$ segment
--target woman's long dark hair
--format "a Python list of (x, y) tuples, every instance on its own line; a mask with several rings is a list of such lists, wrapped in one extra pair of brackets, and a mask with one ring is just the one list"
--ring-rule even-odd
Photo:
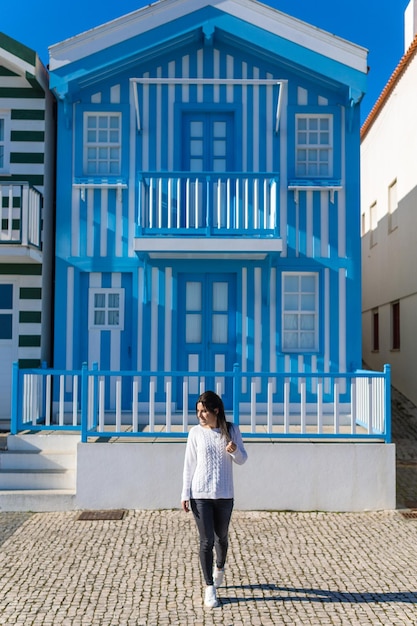
[(209, 390), (202, 393), (197, 400), (196, 405), (196, 413), (198, 403), (202, 403), (203, 407), (211, 412), (216, 413), (217, 408), (217, 414), (218, 426), (223, 437), (225, 437), (228, 442), (231, 440), (229, 429), (229, 425), (226, 419), (224, 405), (222, 399), (214, 392)]

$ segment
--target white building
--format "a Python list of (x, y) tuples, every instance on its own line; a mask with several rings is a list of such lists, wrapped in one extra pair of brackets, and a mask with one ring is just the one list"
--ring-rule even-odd
[(388, 362), (392, 365), (392, 384), (416, 404), (417, 402), (417, 183), (416, 155), (417, 151), (417, 0), (411, 0), (405, 12), (405, 50), (404, 54), (361, 129), (361, 204), (363, 306), (363, 358), (367, 366), (376, 369)]

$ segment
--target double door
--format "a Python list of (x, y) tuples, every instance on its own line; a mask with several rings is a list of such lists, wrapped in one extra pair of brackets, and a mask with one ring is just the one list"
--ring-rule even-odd
[(178, 366), (180, 370), (198, 373), (198, 376), (191, 376), (189, 380), (189, 391), (192, 403), (199, 394), (203, 385), (205, 390), (211, 389), (221, 394), (226, 407), (230, 408), (232, 403), (232, 377), (223, 375), (227, 372), (231, 373), (236, 359), (236, 280), (234, 274), (181, 274), (179, 278), (178, 292), (179, 300)]

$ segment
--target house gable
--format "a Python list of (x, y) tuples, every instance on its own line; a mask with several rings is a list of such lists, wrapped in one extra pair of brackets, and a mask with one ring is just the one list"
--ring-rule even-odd
[(258, 54), (307, 74), (311, 73), (334, 85), (347, 85), (349, 99), (360, 100), (365, 90), (366, 69), (366, 50), (252, 0), (215, 0), (209, 3), (205, 0), (163, 0), (154, 4), (56, 45), (50, 48), (51, 85), (62, 98), (68, 91), (76, 91), (82, 86), (138, 64), (172, 48), (198, 41), (211, 45), (215, 42), (243, 43), (246, 50), (253, 50)]

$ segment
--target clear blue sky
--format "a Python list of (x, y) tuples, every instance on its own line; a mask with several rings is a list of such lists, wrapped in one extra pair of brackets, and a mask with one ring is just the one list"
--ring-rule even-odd
[[(368, 64), (370, 68), (367, 93), (362, 103), (362, 121), (366, 117), (400, 59), (404, 51), (404, 12), (409, 0), (264, 0), (264, 3), (359, 45), (369, 49)], [(1, 0), (0, 30), (31, 48), (37, 51), (44, 64), (48, 64), (48, 46), (56, 43), (142, 7), (148, 5), (150, 1), (140, 0), (72, 0), (68, 3), (55, 0)]]

